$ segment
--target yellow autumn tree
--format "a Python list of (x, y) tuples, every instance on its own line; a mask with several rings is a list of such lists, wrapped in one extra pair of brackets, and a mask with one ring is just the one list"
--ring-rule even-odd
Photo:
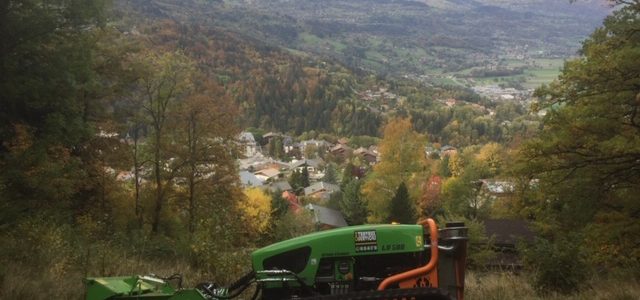
[(507, 158), (507, 152), (504, 147), (496, 143), (489, 143), (484, 145), (475, 156), (475, 160), (481, 167), (485, 169), (489, 176), (495, 176), (501, 173)]
[(448, 160), (448, 167), (450, 171), (452, 177), (460, 177), (463, 173), (465, 166), (465, 162), (463, 158), (460, 154), (456, 153), (452, 154), (450, 154)]
[(372, 172), (367, 178), (363, 187), (363, 194), (366, 198), (371, 212), (369, 223), (382, 223), (389, 217), (391, 200), (394, 196), (400, 184), (404, 182), (409, 191), (410, 197), (414, 203), (419, 198), (421, 187), (428, 174), (427, 162), (424, 150), (426, 142), (426, 137), (414, 131), (410, 119), (403, 119), (399, 118), (390, 121), (384, 128), (383, 138), (379, 145), (381, 162), (375, 165)]
[(270, 218), (272, 209), (271, 204), (271, 197), (261, 189), (257, 188), (252, 188), (244, 191), (245, 197), (238, 202), (238, 207), (243, 214), (242, 218), (250, 231), (260, 234), (264, 233), (269, 229)]

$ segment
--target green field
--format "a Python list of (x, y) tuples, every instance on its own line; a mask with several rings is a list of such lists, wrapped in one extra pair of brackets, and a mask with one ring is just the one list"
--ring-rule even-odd
[(310, 46), (322, 48), (328, 48), (324, 50), (341, 51), (346, 48), (345, 44), (340, 42), (328, 39), (324, 39), (312, 34), (308, 33), (303, 33), (299, 35), (299, 40), (301, 40), (303, 44)]
[[(422, 70), (418, 73), (437, 75), (438, 79), (433, 80), (435, 84), (454, 85), (464, 85), (468, 86), (481, 85), (516, 84), (523, 88), (534, 89), (542, 85), (552, 82), (559, 75), (564, 59), (539, 58), (531, 59), (503, 59), (497, 62), (498, 67), (513, 69), (518, 68), (524, 68), (524, 73), (519, 75), (490, 77), (468, 77), (476, 67), (463, 70), (452, 73), (443, 73), (441, 68), (435, 68), (427, 62), (422, 64), (421, 59), (431, 60), (436, 58), (432, 54), (419, 47), (412, 47), (394, 46), (384, 39), (376, 36), (369, 36), (365, 39), (359, 41), (343, 40), (339, 38), (323, 38), (306, 32), (299, 35), (299, 42), (304, 49), (316, 49), (316, 51), (342, 52), (346, 48), (348, 43), (353, 42), (366, 50), (359, 61), (360, 67), (373, 70), (387, 69), (397, 67)], [(459, 50), (435, 46), (434, 51), (445, 51), (453, 56), (463, 55)]]
[(367, 59), (379, 62), (382, 62), (388, 59), (387, 58), (382, 54), (380, 52), (374, 51), (367, 51), (366, 50), (365, 55)]
[[(564, 62), (564, 59), (535, 59), (526, 61), (513, 59), (505, 60), (501, 66), (508, 68), (512, 68), (525, 67), (524, 74), (509, 76), (487, 77), (477, 77), (466, 80), (467, 85), (471, 86), (476, 85), (493, 85), (515, 81), (519, 82), (525, 88), (529, 88), (534, 89), (543, 84), (547, 84), (555, 80), (560, 73)], [(457, 75), (461, 75), (461, 77), (466, 77), (471, 73), (472, 69), (466, 69), (455, 73)]]
[(560, 59), (538, 59), (534, 60), (536, 67), (532, 68), (528, 68), (525, 72), (527, 75), (527, 80), (523, 85), (528, 88), (536, 88), (543, 84), (549, 83), (557, 78), (561, 71), (561, 67), (563, 66), (564, 60)]
[(456, 80), (452, 78), (447, 77), (443, 77), (441, 78), (435, 79), (433, 83), (439, 85), (461, 85), (462, 87), (462, 84)]

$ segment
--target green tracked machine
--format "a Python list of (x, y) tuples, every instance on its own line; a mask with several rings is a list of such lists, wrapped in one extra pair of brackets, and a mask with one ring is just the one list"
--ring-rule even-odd
[[(427, 219), (416, 225), (387, 224), (354, 226), (318, 232), (277, 243), (254, 251), (251, 256), (253, 270), (227, 287), (220, 287), (212, 283), (202, 283), (193, 288), (181, 288), (181, 276), (176, 274), (167, 278), (152, 275), (144, 276), (85, 278), (87, 300), (155, 299), (159, 300), (244, 299), (243, 292), (254, 285), (254, 291), (250, 299), (275, 300), (392, 300), (463, 300), (466, 257), (467, 229), (463, 223), (448, 223), (445, 228), (438, 230), (433, 219)], [(170, 285), (177, 280), (177, 288)]]

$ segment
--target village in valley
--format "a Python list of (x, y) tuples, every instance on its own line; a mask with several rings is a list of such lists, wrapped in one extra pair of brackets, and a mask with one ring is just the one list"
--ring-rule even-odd
[[(322, 228), (332, 228), (348, 226), (341, 212), (335, 207), (326, 207), (332, 195), (341, 191), (339, 174), (339, 169), (352, 168), (343, 172), (349, 172), (357, 177), (362, 177), (379, 159), (378, 148), (374, 145), (367, 148), (361, 147), (354, 149), (350, 147), (347, 138), (340, 138), (334, 143), (319, 139), (304, 140), (297, 142), (290, 136), (279, 133), (270, 132), (263, 135), (258, 139), (250, 132), (245, 131), (240, 134), (239, 141), (244, 152), (244, 158), (238, 158), (240, 182), (245, 189), (259, 188), (272, 193), (281, 193), (282, 198), (288, 202), (290, 210), (295, 211), (302, 209), (313, 211), (315, 218), (316, 225)], [(344, 161), (355, 161), (357, 165), (351, 164), (343, 167)], [(271, 152), (282, 158), (273, 157)]]

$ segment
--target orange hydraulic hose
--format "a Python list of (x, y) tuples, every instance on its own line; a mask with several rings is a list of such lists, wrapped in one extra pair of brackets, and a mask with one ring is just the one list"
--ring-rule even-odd
[(377, 289), (378, 291), (384, 290), (390, 285), (407, 280), (407, 279), (416, 278), (426, 274), (433, 270), (436, 267), (438, 259), (438, 232), (436, 224), (434, 220), (430, 218), (419, 222), (419, 224), (423, 225), (428, 225), (430, 231), (431, 249), (431, 256), (429, 262), (424, 266), (401, 273), (388, 277), (381, 282)]

